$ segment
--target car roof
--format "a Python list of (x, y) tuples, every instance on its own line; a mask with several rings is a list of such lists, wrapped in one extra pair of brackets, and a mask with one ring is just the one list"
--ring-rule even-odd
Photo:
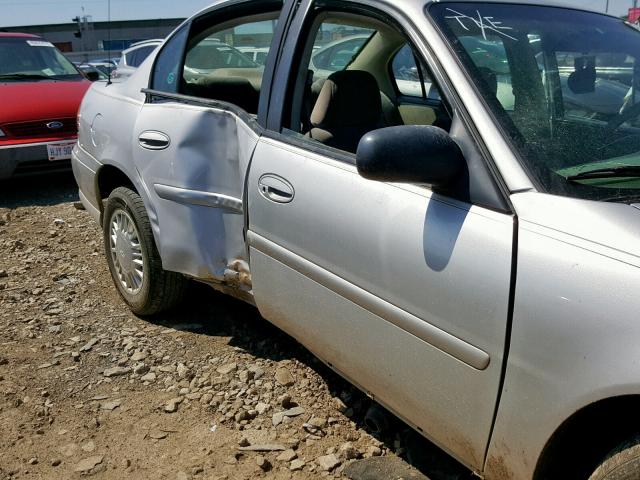
[(321, 46), (317, 52), (313, 53), (316, 54), (321, 51), (319, 50), (325, 51), (330, 48), (352, 40), (357, 39), (367, 40), (373, 35), (370, 33), (368, 34), (357, 34), (346, 36), (340, 39), (332, 41), (326, 44)]
[(122, 56), (124, 56), (129, 53), (138, 49), (139, 49), (152, 46), (156, 46), (156, 47), (162, 44), (163, 40), (152, 40), (148, 41), (140, 42), (132, 45), (126, 49), (122, 51)]
[[(393, 7), (397, 7), (398, 3), (403, 2), (411, 4), (415, 4), (419, 7), (424, 7), (426, 2), (427, 6), (438, 3), (499, 3), (523, 5), (542, 6), (558, 7), (597, 13), (617, 18), (615, 15), (604, 13), (601, 8), (579, 5), (584, 0), (425, 0), (397, 0), (382, 0), (383, 3), (387, 3)], [(214, 4), (204, 8), (195, 14), (194, 17), (209, 13), (219, 7), (220, 4), (226, 2), (218, 0)]]
[(24, 33), (10, 32), (0, 32), (0, 38), (43, 38), (41, 37), (36, 35)]
[[(443, 3), (447, 4), (454, 3), (498, 3), (522, 5), (556, 7), (600, 13), (604, 15), (606, 14), (600, 9), (599, 9), (594, 6), (581, 5), (578, 0), (427, 0), (427, 5), (437, 3)], [(424, 4), (424, 0), (405, 0), (408, 1)], [(385, 0), (386, 2), (395, 4), (398, 0)], [(615, 15), (607, 14), (606, 15), (615, 17)]]
[(139, 47), (150, 45), (158, 45), (162, 43), (164, 39), (147, 39), (149, 40), (144, 40), (137, 42), (134, 43), (129, 46), (127, 50)]

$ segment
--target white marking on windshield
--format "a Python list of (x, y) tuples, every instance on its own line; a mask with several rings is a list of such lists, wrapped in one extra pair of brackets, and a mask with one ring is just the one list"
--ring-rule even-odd
[(445, 19), (453, 19), (457, 21), (459, 25), (467, 31), (470, 31), (469, 24), (472, 26), (475, 25), (481, 32), (484, 40), (487, 40), (487, 31), (498, 34), (515, 41), (518, 41), (518, 39), (504, 32), (504, 30), (513, 30), (513, 27), (504, 26), (501, 21), (494, 20), (494, 16), (483, 16), (477, 9), (476, 12), (478, 18), (474, 18), (447, 7), (447, 10), (455, 15), (446, 16)]

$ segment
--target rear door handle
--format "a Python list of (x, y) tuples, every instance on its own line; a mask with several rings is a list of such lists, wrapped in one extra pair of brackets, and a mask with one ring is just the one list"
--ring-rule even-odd
[(278, 175), (270, 174), (266, 174), (259, 178), (258, 187), (261, 195), (268, 200), (278, 203), (288, 203), (293, 200), (295, 193), (293, 186), (286, 180)]
[(170, 138), (165, 134), (161, 132), (149, 130), (141, 133), (138, 139), (141, 146), (146, 149), (153, 150), (162, 150), (167, 148), (170, 144)]

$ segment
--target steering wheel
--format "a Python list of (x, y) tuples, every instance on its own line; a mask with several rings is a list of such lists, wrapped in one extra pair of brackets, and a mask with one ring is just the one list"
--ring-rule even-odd
[(627, 109), (620, 113), (614, 117), (607, 123), (606, 128), (607, 130), (614, 131), (627, 121), (639, 115), (640, 115), (640, 102), (633, 105)]

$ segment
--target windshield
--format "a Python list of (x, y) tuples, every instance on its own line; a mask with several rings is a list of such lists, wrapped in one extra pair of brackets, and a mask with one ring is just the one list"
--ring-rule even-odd
[[(640, 33), (635, 27), (613, 17), (563, 8), (508, 4), (451, 2), (432, 5), (430, 11), (497, 120), (514, 146), (524, 165), (546, 190), (555, 194), (589, 199), (619, 201), (636, 201), (640, 196)], [(599, 175), (584, 175), (591, 170), (601, 170)]]
[(74, 77), (82, 77), (72, 63), (68, 60), (50, 43), (38, 38), (0, 38), (0, 81), (31, 81), (39, 79), (56, 79)]

